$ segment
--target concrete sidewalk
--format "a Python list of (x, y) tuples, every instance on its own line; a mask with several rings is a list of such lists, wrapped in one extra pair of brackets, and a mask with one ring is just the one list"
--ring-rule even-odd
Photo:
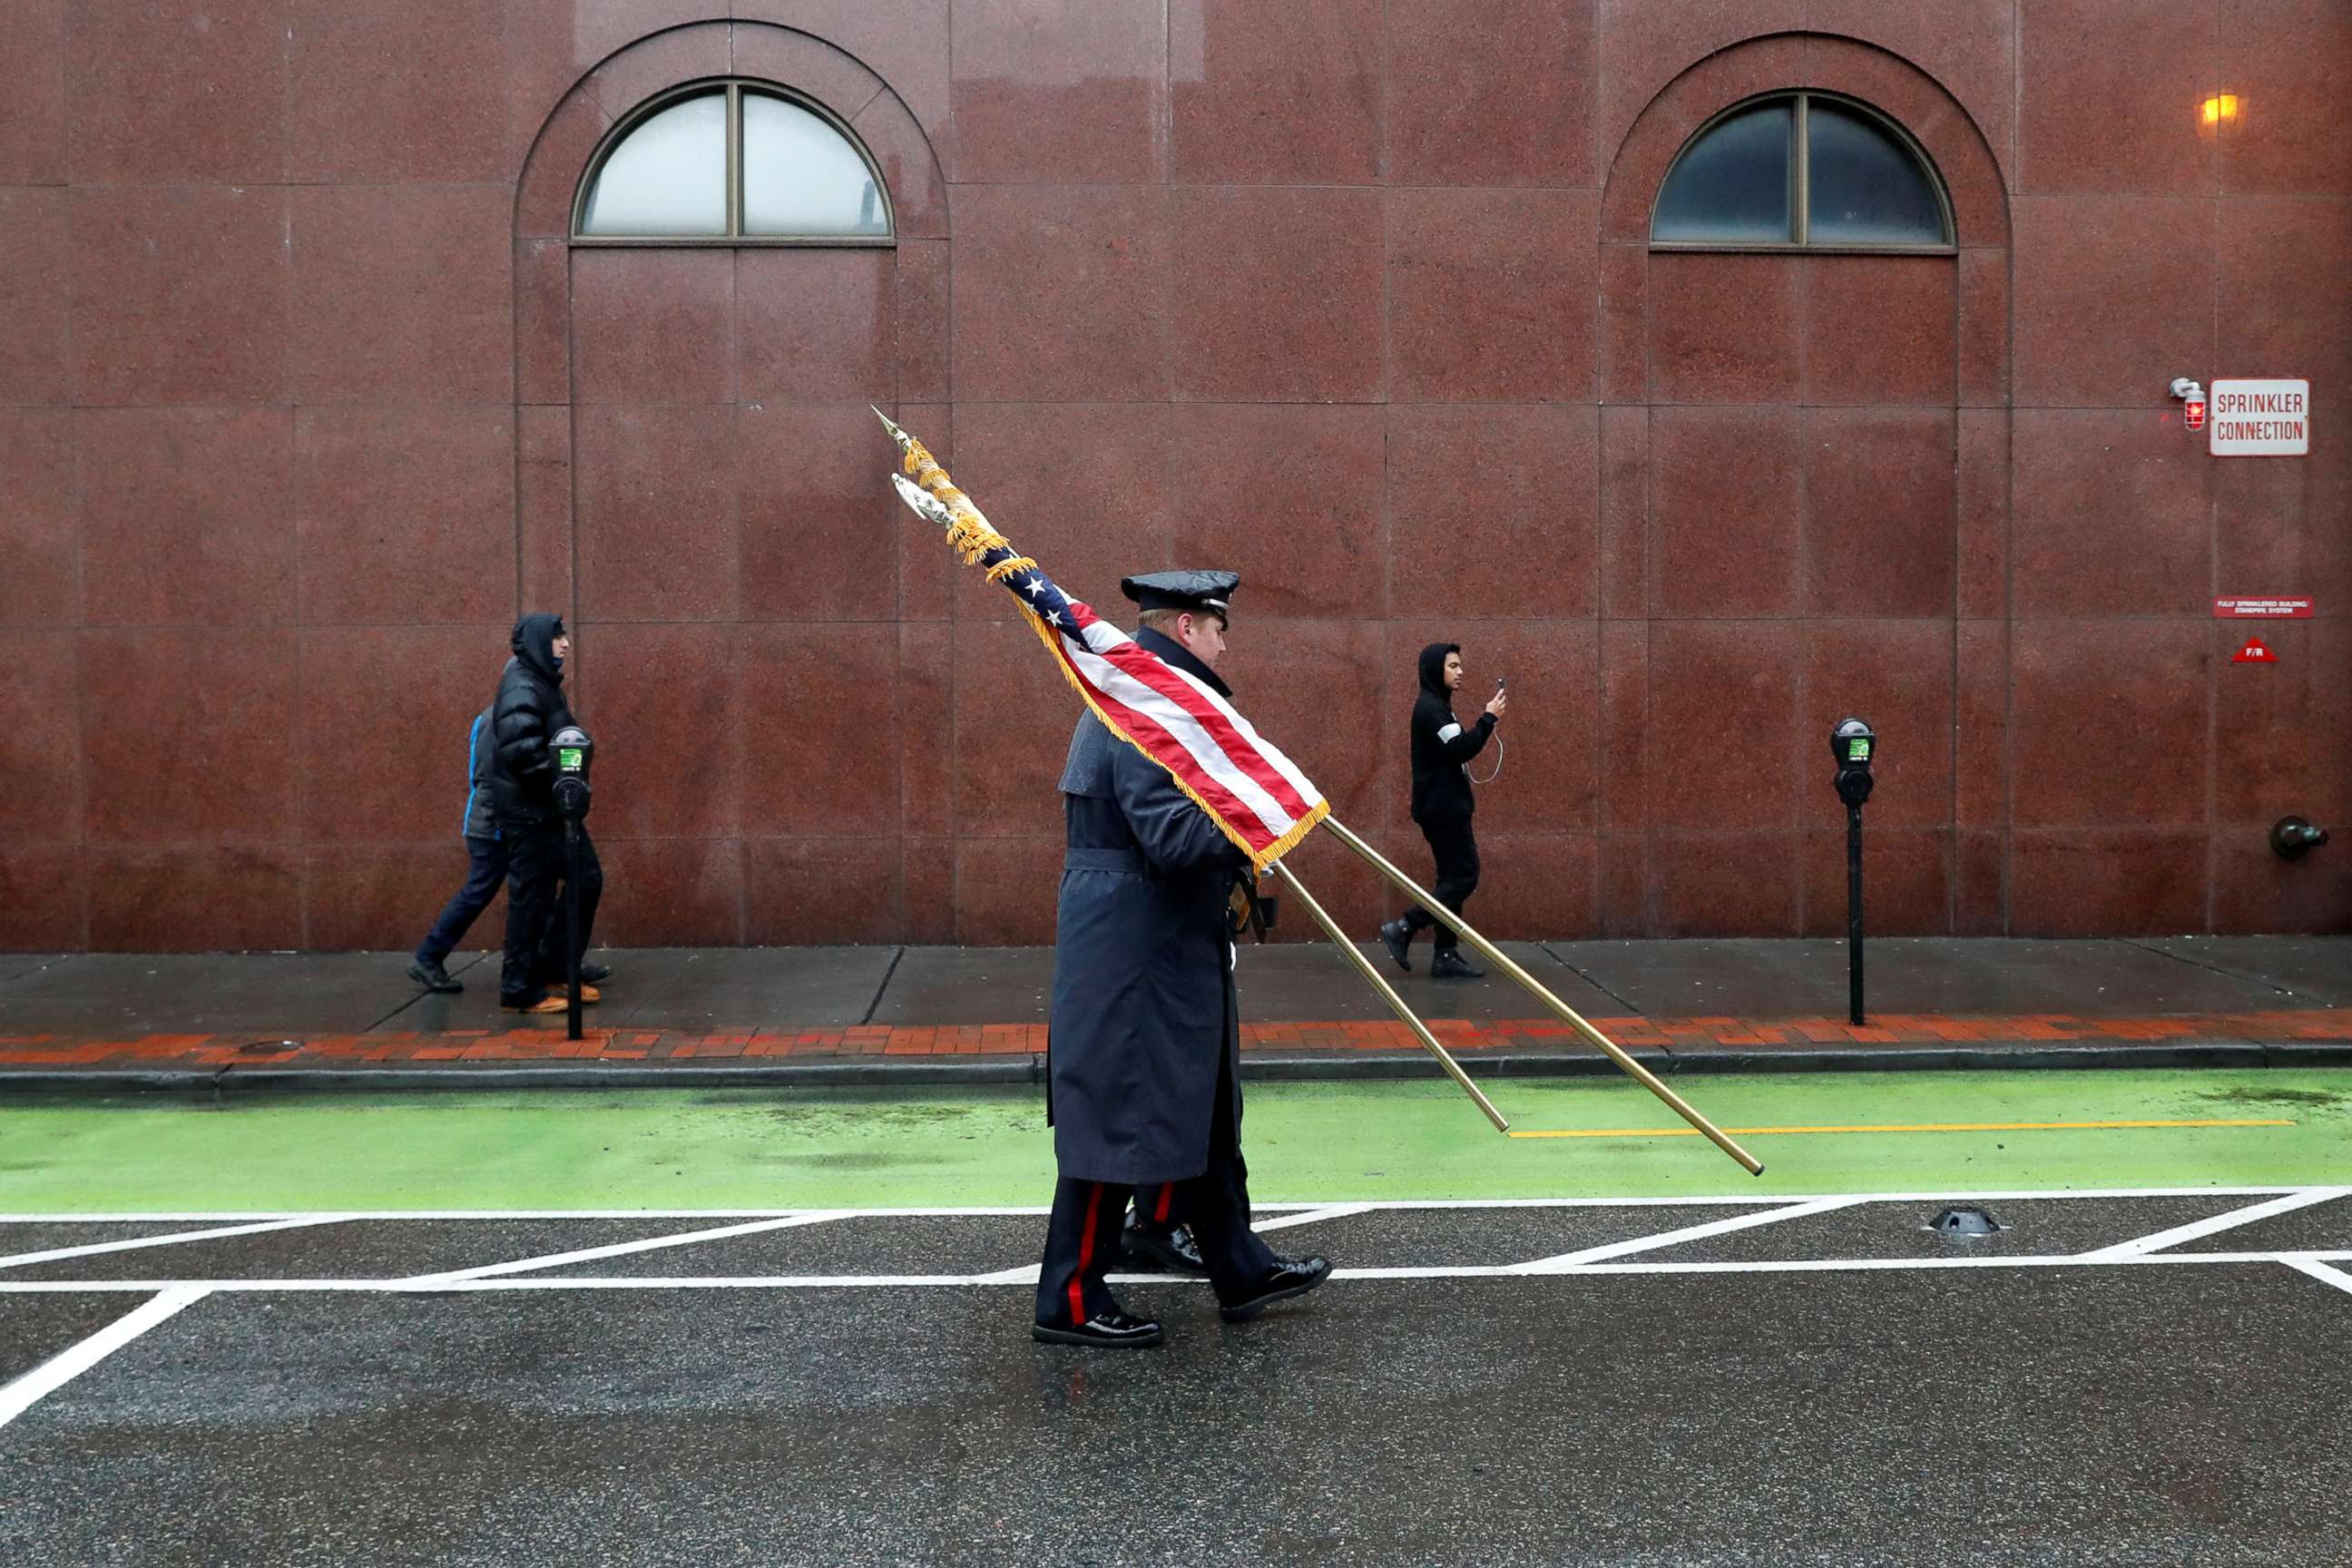
[[(1040, 1075), (1052, 949), (842, 948), (605, 951), (614, 973), (579, 1043), (556, 1027), (523, 1027), (496, 1006), (494, 958), (462, 954), (463, 995), (419, 993), (398, 954), (22, 955), (0, 957), (0, 1084), (26, 1089), (72, 1083), (611, 1082), (673, 1079), (1029, 1081)], [(1927, 1067), (2261, 1062), (2352, 1065), (2352, 937), (2061, 941), (1906, 939), (1869, 945), (1870, 1024), (1849, 1026), (1843, 942), (1781, 941), (1511, 943), (1513, 955), (1568, 1004), (1660, 1072), (1873, 1066)], [(1244, 948), (1240, 957), (1245, 1072), (1254, 1077), (1419, 1074), (1434, 1067), (1349, 966), (1314, 943)], [(1507, 979), (1429, 981), (1424, 947), (1409, 976), (1367, 949), (1449, 1047), (1492, 1073), (1610, 1071), (1608, 1061)]]

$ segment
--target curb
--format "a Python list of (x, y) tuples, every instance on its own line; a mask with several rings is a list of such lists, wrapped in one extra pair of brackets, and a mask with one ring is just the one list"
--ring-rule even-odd
[[(1034, 1086), (1043, 1082), (1043, 1058), (1023, 1056), (986, 1060), (948, 1058), (849, 1060), (757, 1066), (659, 1064), (638, 1066), (445, 1066), (429, 1068), (241, 1068), (133, 1070), (0, 1070), (0, 1095), (53, 1093), (499, 1090), (716, 1088), (766, 1089)], [(2215, 1041), (2140, 1045), (1988, 1046), (1941, 1047), (1830, 1047), (1802, 1049), (1633, 1049), (1628, 1055), (1661, 1077), (1800, 1072), (1928, 1071), (2352, 1068), (2352, 1043)], [(1421, 1052), (1384, 1052), (1362, 1055), (1244, 1056), (1240, 1066), (1244, 1080), (1269, 1082), (1361, 1082), (1429, 1080), (1444, 1076), (1435, 1062)], [(1475, 1078), (1603, 1078), (1616, 1075), (1614, 1063), (1596, 1053), (1507, 1054), (1465, 1059)]]

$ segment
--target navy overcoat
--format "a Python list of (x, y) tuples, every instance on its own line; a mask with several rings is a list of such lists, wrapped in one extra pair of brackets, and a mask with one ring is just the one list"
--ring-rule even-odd
[(1089, 712), (1078, 722), (1062, 783), (1068, 845), (1057, 903), (1057, 941), (1048, 1041), (1049, 1110), (1061, 1176), (1125, 1184), (1150, 1184), (1197, 1177), (1206, 1167), (1221, 1058), (1239, 1128), (1238, 1021), (1227, 910), (1234, 873), (1247, 860), (1161, 767), (1115, 736)]

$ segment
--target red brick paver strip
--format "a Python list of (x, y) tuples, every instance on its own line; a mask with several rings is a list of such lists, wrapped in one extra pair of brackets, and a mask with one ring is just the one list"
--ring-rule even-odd
[[(0, 1068), (134, 1069), (172, 1066), (231, 1069), (277, 1066), (444, 1064), (461, 1073), (467, 1064), (549, 1061), (609, 1062), (1040, 1056), (1046, 1050), (1046, 1026), (1036, 1022), (975, 1026), (859, 1026), (814, 1030), (588, 1030), (581, 1042), (569, 1041), (561, 1028), (383, 1035), (320, 1035), (294, 1039), (250, 1034), (110, 1036), (43, 1034), (0, 1036)], [(1830, 1018), (1766, 1020), (1727, 1017), (1594, 1019), (1594, 1026), (1626, 1048), (1680, 1049), (1882, 1046), (1895, 1051), (1920, 1046), (2264, 1041), (2352, 1042), (2352, 1007), (2146, 1018), (2030, 1015), (1964, 1017), (1884, 1016), (1861, 1027)], [(1244, 1024), (1242, 1047), (1252, 1054), (1415, 1052), (1419, 1042), (1401, 1022), (1353, 1020)], [(1549, 1018), (1500, 1021), (1429, 1020), (1433, 1033), (1451, 1050), (1468, 1056), (1531, 1049), (1571, 1054), (1586, 1047), (1570, 1026)]]

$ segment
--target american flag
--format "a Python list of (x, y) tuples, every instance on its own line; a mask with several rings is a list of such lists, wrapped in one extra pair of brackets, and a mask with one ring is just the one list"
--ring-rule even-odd
[[(916, 511), (956, 534), (960, 514), (971, 560), (1008, 590), (1082, 699), (1112, 731), (1160, 764), (1260, 871), (1293, 848), (1328, 814), (1328, 802), (1298, 769), (1210, 686), (1163, 661), (1081, 601), (1066, 595), (1034, 562), (1019, 554), (977, 513), (920, 447), (912, 441), (909, 466), (939, 476), (931, 492), (894, 476), (901, 495)], [(950, 506), (935, 492), (948, 489), (961, 506)]]
[(1325, 799), (1303, 773), (1211, 687), (1160, 659), (1081, 601), (1066, 596), (1041, 570), (1030, 564), (1003, 578), (1059, 660), (1068, 679), (1107, 725), (1165, 767), (1260, 870), (1295, 846), (1329, 810)]

